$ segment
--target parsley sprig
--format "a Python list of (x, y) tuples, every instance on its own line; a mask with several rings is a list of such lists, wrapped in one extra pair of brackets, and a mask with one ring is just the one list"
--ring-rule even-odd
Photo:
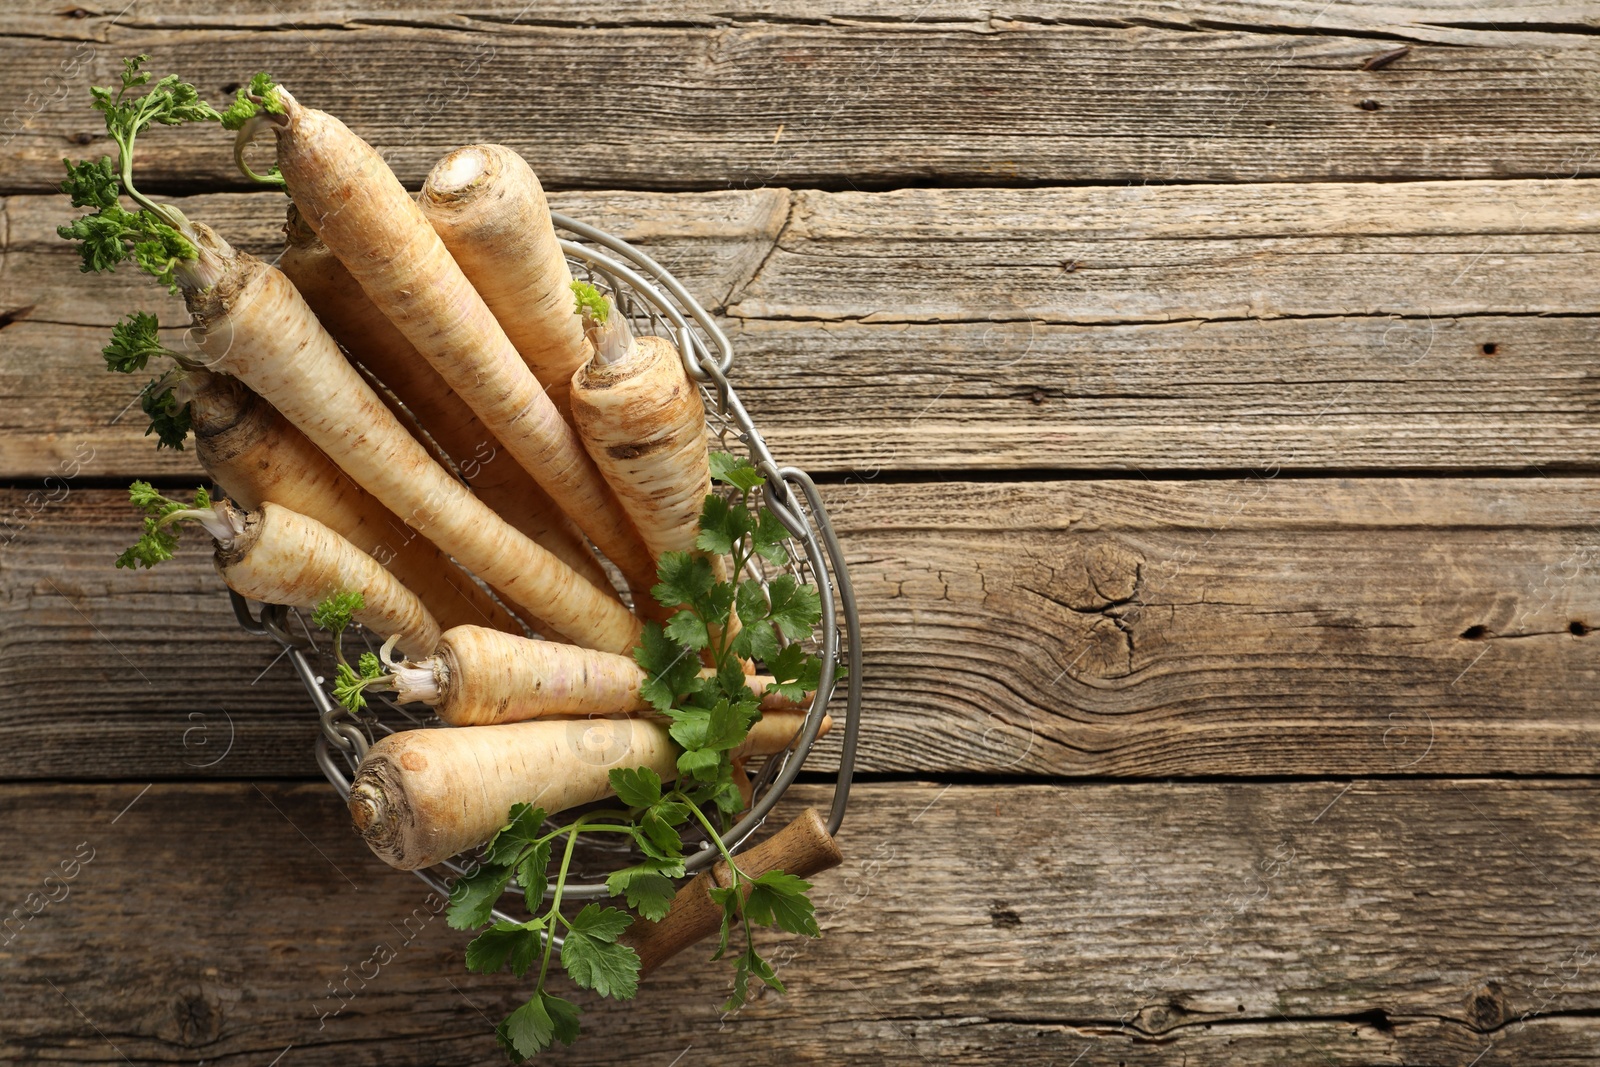
[(158, 436), (157, 449), (164, 447), (181, 451), (192, 428), (189, 404), (176, 398), (174, 390), (188, 372), (198, 366), (185, 356), (166, 347), (159, 339), (159, 322), (155, 315), (143, 312), (133, 312), (113, 326), (111, 342), (100, 350), (108, 371), (131, 374), (144, 370), (152, 358), (165, 357), (173, 361), (177, 367), (151, 380), (139, 393), (140, 406), (150, 420), (145, 433)]
[(391, 682), (391, 676), (379, 656), (369, 651), (362, 652), (353, 666), (343, 651), (343, 636), (356, 614), (365, 608), (364, 596), (359, 590), (332, 593), (312, 610), (312, 623), (331, 634), (335, 661), (335, 678), (333, 693), (335, 700), (355, 715), (366, 708), (364, 689)]
[(146, 481), (134, 481), (129, 490), (130, 502), (145, 513), (142, 534), (135, 544), (124, 550), (114, 562), (117, 568), (151, 568), (174, 557), (179, 538), (178, 523), (186, 519), (209, 519), (212, 515), (213, 499), (204, 487), (197, 488), (191, 503), (167, 498)]
[[(453, 886), (447, 921), (458, 930), (490, 925), (495, 903), (515, 878), (532, 918), (523, 923), (496, 921), (467, 946), (467, 968), (487, 974), (508, 967), (520, 978), (539, 965), (531, 998), (498, 1026), (497, 1037), (512, 1059), (519, 1063), (558, 1042), (569, 1045), (579, 1035), (578, 1006), (547, 991), (555, 936), (563, 938), (559, 964), (576, 985), (616, 999), (630, 999), (638, 988), (639, 956), (619, 939), (634, 920), (625, 910), (590, 903), (569, 919), (559, 909), (577, 839), (584, 833), (619, 834), (629, 838), (640, 860), (609, 875), (606, 888), (646, 920), (665, 917), (685, 868), (684, 832), (696, 828), (720, 851), (729, 884), (709, 890), (723, 914), (715, 960), (734, 952), (732, 991), (723, 1008), (732, 1011), (746, 1003), (752, 978), (782, 993), (785, 987), (754, 945), (753, 928), (772, 925), (789, 932), (820, 937), (807, 881), (778, 870), (753, 876), (742, 870), (723, 836), (744, 801), (734, 778), (732, 755), (760, 715), (759, 697), (749, 687), (741, 659), (762, 660), (776, 680), (769, 688), (795, 700), (820, 683), (821, 660), (801, 647), (821, 620), (817, 590), (782, 573), (767, 583), (739, 578), (759, 559), (778, 567), (788, 563), (787, 530), (752, 498), (764, 480), (751, 465), (723, 452), (711, 456), (712, 477), (728, 491), (705, 498), (695, 553), (665, 553), (652, 594), (663, 607), (679, 609), (664, 624), (648, 623), (634, 657), (648, 675), (642, 695), (670, 723), (669, 734), (680, 748), (677, 780), (669, 786), (650, 768), (614, 768), (609, 783), (625, 810), (591, 811), (556, 829), (545, 829), (546, 812), (519, 803), (474, 868)], [(731, 580), (721, 578), (711, 557), (728, 557)], [(564, 842), (554, 878), (549, 874), (556, 842)], [(702, 655), (714, 669), (702, 678)]]
[[(151, 84), (151, 75), (141, 69), (150, 56), (143, 54), (124, 60), (119, 87), (91, 87), (93, 106), (104, 114), (107, 131), (120, 150), (117, 165), (107, 156), (95, 161), (64, 161), (68, 176), (59, 188), (70, 197), (73, 207), (93, 209), (70, 224), (58, 227), (59, 236), (79, 243), (83, 272), (111, 271), (129, 258), (176, 293), (179, 289), (176, 272), (185, 261), (194, 261), (198, 254), (189, 222), (175, 206), (156, 203), (137, 189), (132, 176), (135, 140), (151, 125), (173, 125), (220, 120), (220, 114), (200, 97), (196, 87), (171, 74)], [(131, 213), (120, 204), (124, 193), (140, 207)], [(130, 95), (147, 85), (149, 89), (141, 95)]]

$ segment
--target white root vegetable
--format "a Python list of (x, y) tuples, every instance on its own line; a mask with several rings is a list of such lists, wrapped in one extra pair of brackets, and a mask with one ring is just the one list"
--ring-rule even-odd
[[(479, 726), (555, 716), (642, 714), (652, 709), (639, 693), (648, 676), (631, 657), (525, 639), (478, 626), (460, 626), (443, 633), (435, 654), (419, 662), (407, 662), (393, 672), (396, 702), (419, 702), (431, 705), (440, 718), (453, 726)], [(746, 679), (765, 712), (801, 710), (801, 705), (777, 694), (765, 693), (773, 678), (760, 675)]]
[(259, 393), (359, 484), (415, 529), (494, 588), (574, 642), (623, 653), (635, 646), (640, 620), (533, 541), (504, 522), (428, 454), (351, 365), (282, 272), (230, 247), (205, 226), (194, 226), (214, 284), (184, 287), (202, 357), (217, 369), (235, 375)]
[[(619, 767), (651, 767), (665, 782), (677, 779), (677, 750), (664, 725), (645, 718), (599, 718), (527, 722), (465, 729), (422, 729), (393, 734), (374, 743), (359, 767), (348, 802), (354, 825), (376, 855), (394, 867), (409, 870), (430, 866), (486, 841), (503, 824), (512, 805), (527, 802), (553, 813), (610, 795), (609, 770)], [(792, 744), (805, 720), (801, 714), (771, 714), (756, 723), (734, 757), (775, 754)]]
[(258, 510), (243, 512), (222, 501), (208, 512), (181, 513), (200, 522), (216, 541), (215, 566), (229, 587), (248, 599), (310, 610), (335, 593), (360, 592), (365, 606), (352, 617), (383, 638), (395, 638), (399, 648), (417, 650), (416, 655), (427, 655), (439, 643), (440, 627), (418, 598), (378, 563), (328, 527), (277, 504), (263, 503)]
[(589, 358), (590, 349), (572, 305), (570, 268), (560, 247), (542, 187), (526, 161), (512, 149), (495, 143), (461, 147), (442, 158), (428, 175), (419, 200), (423, 212), (469, 280), (495, 316), (523, 360), (544, 387), (558, 411), (568, 412), (568, 392), (573, 372)]
[(235, 379), (202, 371), (189, 371), (179, 388), (188, 402), (196, 454), (211, 477), (235, 503), (252, 511), (268, 500), (322, 523), (375, 559), (418, 596), (443, 627), (474, 624), (521, 635), (521, 628), (515, 618), (428, 540), (407, 527), (331, 461), (263, 399)]
[[(274, 116), (278, 164), (303, 218), (341, 261), (373, 301), (476, 414), (492, 434), (621, 571), (637, 596), (645, 595), (656, 579), (650, 557), (579, 441), (420, 210), (377, 152), (336, 118), (300, 104), (281, 86), (276, 97), (284, 112)], [(498, 589), (501, 583), (470, 562), (467, 566)], [(527, 603), (537, 616), (559, 626), (561, 621)]]

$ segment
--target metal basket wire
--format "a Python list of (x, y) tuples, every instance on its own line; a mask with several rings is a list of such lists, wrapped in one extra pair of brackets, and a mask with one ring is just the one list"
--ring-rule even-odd
[[(803, 766), (831, 707), (840, 739), (837, 777), (826, 828), (836, 834), (845, 815), (856, 753), (862, 680), (856, 604), (841, 550), (813, 480), (797, 467), (779, 467), (726, 376), (734, 358), (729, 340), (700, 305), (670, 273), (643, 252), (605, 232), (553, 212), (556, 228), (574, 238), (560, 240), (573, 274), (608, 294), (639, 335), (663, 336), (676, 342), (688, 373), (702, 391), (713, 448), (747, 455), (766, 480), (759, 498), (791, 534), (788, 567), (772, 568), (758, 557), (744, 575), (764, 584), (781, 569), (817, 587), (823, 610), (821, 632), (807, 643), (823, 660), (822, 678), (796, 742), (785, 752), (767, 759), (752, 777), (752, 804), (724, 838), (734, 851), (749, 843)], [(301, 614), (281, 606), (263, 606), (257, 616), (239, 595), (231, 593), (236, 617), (246, 630), (276, 639), (318, 711), (321, 732), (316, 745), (317, 763), (342, 798), (348, 797), (355, 768), (376, 737), (407, 728), (446, 728), (428, 708), (404, 707), (379, 697), (370, 711), (354, 717), (331, 697), (332, 657)], [(625, 848), (594, 844), (576, 866), (579, 880), (566, 883), (563, 899), (590, 900), (608, 896), (603, 875), (630, 862)], [(472, 857), (466, 854), (414, 874), (446, 896), (450, 879), (471, 869)], [(718, 853), (704, 840), (697, 851), (686, 834), (689, 876), (711, 865)], [(836, 666), (846, 667), (843, 715), (834, 700)], [(615, 766), (627, 766), (626, 749), (616, 757)], [(369, 647), (375, 647), (370, 634), (356, 630)], [(513, 922), (512, 916), (496, 910), (496, 917)], [(514, 883), (505, 892), (521, 897)]]

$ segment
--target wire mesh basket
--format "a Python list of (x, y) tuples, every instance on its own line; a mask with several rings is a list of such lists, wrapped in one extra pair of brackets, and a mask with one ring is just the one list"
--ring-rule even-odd
[[(675, 341), (689, 375), (702, 391), (713, 449), (746, 454), (766, 480), (758, 499), (790, 533), (788, 565), (777, 569), (757, 556), (738, 579), (754, 578), (764, 585), (782, 571), (817, 587), (823, 611), (820, 629), (806, 645), (822, 658), (821, 680), (795, 742), (784, 752), (768, 758), (750, 776), (752, 792), (749, 807), (723, 839), (736, 851), (751, 842), (780, 798), (798, 776), (829, 713), (840, 742), (835, 788), (825, 827), (836, 834), (845, 814), (856, 752), (862, 677), (856, 605), (840, 546), (813, 480), (797, 467), (779, 467), (726, 376), (733, 359), (731, 343), (709, 315), (665, 268), (621, 239), (570, 218), (551, 213), (573, 274), (609, 295), (638, 335), (655, 335)], [(402, 705), (370, 694), (371, 707), (359, 715), (351, 714), (330, 695), (334, 666), (330, 649), (297, 610), (265, 605), (257, 615), (238, 594), (231, 594), (236, 617), (246, 630), (274, 638), (306, 688), (320, 719), (315, 758), (331, 785), (347, 800), (357, 765), (377, 738), (406, 728), (447, 728), (427, 707)], [(627, 845), (585, 840), (562, 898), (586, 901), (609, 896), (604, 880), (608, 873), (633, 861)], [(464, 853), (433, 868), (412, 872), (439, 892), (448, 894), (448, 880), (468, 870), (473, 858)], [(710, 867), (719, 854), (703, 839), (698, 846), (686, 831), (687, 876)], [(613, 744), (598, 757), (617, 767), (629, 766), (627, 744)], [(845, 667), (843, 708), (835, 700), (837, 666)], [(372, 635), (353, 627), (351, 634), (376, 649)], [(521, 900), (521, 891), (513, 882), (505, 892)], [(572, 725), (581, 734), (584, 719)]]

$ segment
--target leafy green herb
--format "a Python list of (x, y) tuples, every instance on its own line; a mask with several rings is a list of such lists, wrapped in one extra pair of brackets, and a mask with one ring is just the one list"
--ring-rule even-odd
[(279, 87), (266, 72), (258, 72), (251, 79), (248, 85), (237, 90), (235, 100), (218, 117), (223, 127), (231, 131), (238, 131), (252, 118), (263, 113), (282, 115), (285, 109), (280, 96)]
[(371, 652), (362, 652), (354, 666), (347, 660), (342, 647), (343, 635), (357, 613), (365, 608), (364, 596), (358, 591), (332, 593), (312, 610), (312, 623), (331, 634), (333, 641), (335, 662), (334, 699), (354, 715), (366, 707), (365, 690), (374, 686), (391, 683), (392, 678), (379, 657)]
[(609, 303), (596, 287), (589, 283), (581, 281), (572, 281), (571, 286), (575, 299), (575, 313), (598, 325), (603, 325), (608, 319), (610, 312)]
[[(605, 996), (628, 1000), (638, 988), (638, 956), (618, 940), (633, 920), (622, 910), (590, 903), (568, 920), (558, 909), (576, 839), (583, 833), (624, 834), (644, 858), (609, 875), (607, 890), (649, 921), (666, 916), (685, 868), (683, 831), (694, 823), (722, 854), (731, 884), (710, 890), (723, 912), (716, 959), (734, 949), (730, 1012), (746, 1002), (752, 979), (783, 992), (775, 971), (755, 948), (752, 930), (769, 924), (803, 936), (820, 937), (807, 881), (776, 870), (753, 876), (741, 870), (722, 836), (730, 818), (744, 806), (730, 759), (760, 716), (759, 697), (749, 689), (740, 659), (762, 659), (774, 677), (773, 690), (795, 700), (819, 685), (822, 663), (797, 643), (815, 632), (822, 610), (816, 590), (783, 574), (769, 581), (719, 581), (707, 556), (696, 553), (666, 553), (660, 561), (654, 596), (665, 607), (678, 609), (664, 624), (648, 623), (633, 656), (647, 674), (641, 695), (670, 721), (669, 734), (680, 749), (677, 779), (669, 788), (651, 768), (616, 768), (609, 773), (610, 785), (625, 811), (592, 811), (557, 829), (545, 830), (546, 812), (520, 803), (485, 849), (482, 863), (454, 885), (447, 921), (455, 928), (488, 927), (467, 948), (468, 968), (486, 973), (508, 967), (522, 977), (540, 960), (532, 996), (497, 1028), (501, 1044), (517, 1062), (578, 1035), (578, 1009), (546, 991), (554, 934), (562, 935), (561, 967), (575, 983)], [(770, 511), (752, 506), (751, 494), (765, 481), (751, 465), (719, 452), (710, 458), (713, 475), (732, 495), (709, 494), (702, 509), (698, 545), (702, 552), (731, 557), (731, 575), (745, 573), (758, 558), (779, 566), (787, 562), (788, 532)], [(531, 921), (491, 923), (495, 904), (514, 877), (523, 889)], [(549, 875), (555, 844), (566, 841), (557, 872)], [(588, 288), (577, 282), (572, 286), (581, 311)], [(710, 658), (714, 670), (701, 677), (702, 655)]]
[[(171, 74), (151, 84), (151, 75), (140, 68), (150, 57), (141, 55), (124, 60), (120, 88), (91, 87), (93, 106), (104, 114), (107, 131), (120, 150), (118, 166), (108, 156), (94, 162), (63, 160), (68, 174), (60, 189), (69, 196), (74, 207), (91, 208), (91, 212), (57, 229), (62, 238), (79, 242), (83, 272), (111, 271), (129, 258), (175, 292), (179, 290), (175, 272), (181, 263), (198, 258), (189, 223), (176, 207), (158, 204), (139, 192), (131, 181), (135, 139), (152, 125), (177, 125), (218, 120), (221, 115), (201, 98), (194, 86)], [(121, 206), (120, 197), (125, 192), (141, 209), (130, 212)], [(149, 86), (142, 95), (129, 95), (135, 90)]]
[(115, 565), (119, 568), (152, 568), (159, 563), (173, 558), (178, 542), (178, 521), (209, 514), (213, 502), (205, 487), (197, 488), (192, 503), (169, 499), (144, 481), (135, 481), (129, 487), (130, 502), (144, 513), (143, 532), (139, 539), (116, 558)]

